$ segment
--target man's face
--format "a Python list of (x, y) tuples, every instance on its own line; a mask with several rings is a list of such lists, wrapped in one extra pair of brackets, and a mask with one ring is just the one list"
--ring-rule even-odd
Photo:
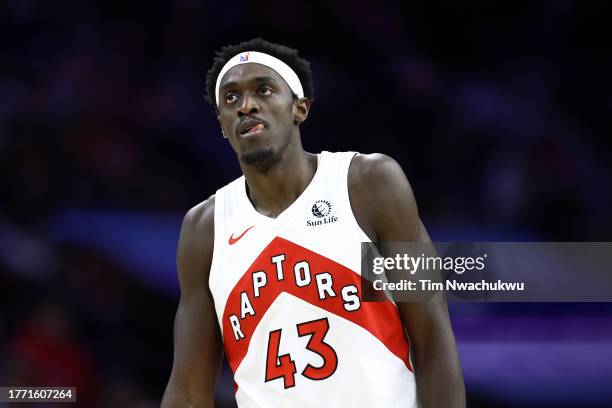
[(291, 140), (291, 134), (295, 126), (301, 119), (296, 116), (294, 106), (294, 97), (288, 85), (274, 70), (260, 64), (251, 63), (238, 65), (229, 70), (221, 80), (219, 91), (219, 114), (218, 119), (225, 135), (241, 160), (247, 164), (254, 165), (268, 163), (278, 157)]

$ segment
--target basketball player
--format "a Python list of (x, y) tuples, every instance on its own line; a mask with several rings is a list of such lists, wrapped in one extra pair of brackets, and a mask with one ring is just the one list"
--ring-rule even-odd
[(416, 407), (465, 407), (465, 397), (462, 376), (445, 300), (412, 303), (362, 302), (360, 295), (360, 242), (425, 241), (430, 240), (420, 220), (411, 188), (399, 164), (383, 154), (329, 153), (312, 154), (303, 150), (300, 138), (300, 126), (307, 118), (314, 94), (309, 63), (299, 57), (296, 50), (256, 39), (219, 51), (207, 78), (207, 97), (216, 108), (222, 132), (236, 153), (243, 175), (188, 212), (182, 225), (177, 258), (181, 296), (176, 317), (174, 362), (162, 407), (212, 407), (214, 391), (224, 351), (234, 375), (235, 396), (239, 407)]

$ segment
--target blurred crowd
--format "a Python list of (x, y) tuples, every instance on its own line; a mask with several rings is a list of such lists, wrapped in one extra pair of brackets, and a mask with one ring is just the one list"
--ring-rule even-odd
[[(298, 48), (313, 66), (316, 100), (301, 133), (306, 150), (351, 150), (388, 153), (402, 164), (414, 188), (421, 215), (434, 240), (608, 241), (612, 230), (611, 152), (612, 66), (607, 38), (609, 7), (605, 2), (545, 1), (524, 4), (480, 2), (437, 7), (427, 2), (408, 4), (380, 1), (286, 3), (276, 0), (225, 3), (190, 0), (145, 2), (8, 0), (0, 4), (2, 56), (0, 76), (0, 385), (75, 385), (81, 406), (151, 407), (159, 403), (172, 363), (172, 322), (178, 298), (142, 285), (122, 263), (101, 251), (60, 240), (49, 226), (59, 213), (76, 210), (106, 213), (182, 214), (240, 174), (234, 154), (221, 135), (212, 109), (204, 100), (204, 77), (217, 47), (258, 36)], [(173, 280), (177, 271), (166, 271)]]

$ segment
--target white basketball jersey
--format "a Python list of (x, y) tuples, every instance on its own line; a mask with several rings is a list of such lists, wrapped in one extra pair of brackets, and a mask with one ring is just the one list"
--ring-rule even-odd
[(275, 219), (257, 213), (247, 195), (244, 175), (217, 191), (215, 201), (214, 232), (214, 251), (209, 281), (223, 338), (226, 356), (234, 375), (236, 398), (239, 407), (416, 407), (415, 381), (409, 358), (409, 345), (396, 306), (391, 302), (362, 302), (360, 277), (361, 265), (361, 243), (370, 240), (357, 224), (350, 206), (347, 183), (348, 168), (354, 152), (335, 153), (323, 152), (318, 155), (318, 167), (312, 180), (296, 201)]

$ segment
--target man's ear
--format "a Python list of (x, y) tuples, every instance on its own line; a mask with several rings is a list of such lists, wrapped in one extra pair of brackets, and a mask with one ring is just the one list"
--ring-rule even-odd
[(298, 125), (304, 122), (308, 115), (310, 107), (310, 101), (306, 97), (300, 98), (295, 101), (293, 105), (293, 110), (294, 124)]
[(218, 115), (217, 118), (223, 137), (223, 138), (228, 139), (228, 138), (224, 132), (222, 124), (220, 119), (220, 115)]

